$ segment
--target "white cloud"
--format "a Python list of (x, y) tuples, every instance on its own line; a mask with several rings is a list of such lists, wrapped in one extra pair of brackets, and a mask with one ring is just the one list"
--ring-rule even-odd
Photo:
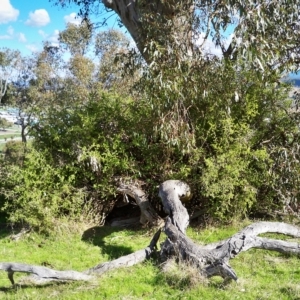
[(4, 40), (13, 39), (14, 34), (14, 30), (12, 26), (9, 26), (7, 30), (7, 34), (3, 35), (0, 35), (0, 40)]
[(12, 21), (16, 21), (19, 15), (19, 10), (16, 9), (11, 5), (10, 0), (1, 0), (0, 11), (0, 24), (2, 24), (7, 23)]
[(0, 40), (5, 40), (12, 39), (12, 36), (10, 35), (0, 35)]
[(14, 33), (14, 28), (11, 26), (9, 26), (7, 30), (7, 32), (11, 37)]
[(48, 34), (42, 30), (38, 30), (39, 35), (41, 35), (45, 41), (49, 42), (51, 46), (59, 46), (59, 42), (58, 40), (59, 34), (59, 30), (54, 30), (52, 34)]
[(46, 38), (48, 35), (42, 30), (38, 30), (38, 33), (44, 38)]
[(23, 43), (25, 43), (27, 40), (24, 33), (19, 33), (18, 36), (18, 40)]
[(50, 22), (50, 18), (48, 12), (44, 9), (39, 9), (29, 13), (29, 19), (24, 23), (27, 25), (35, 27), (41, 27), (46, 25)]
[(26, 45), (26, 48), (33, 52), (38, 52), (39, 50), (37, 46), (33, 44), (30, 44)]
[(69, 15), (64, 16), (64, 19), (65, 23), (71, 23), (76, 25), (80, 25), (82, 21), (82, 17), (81, 19), (78, 15), (77, 17), (77, 14), (74, 12)]
[(18, 32), (20, 33), (15, 33), (14, 27), (10, 26), (7, 28), (7, 34), (0, 36), (0, 40), (2, 40), (7, 39), (5, 40), (12, 39), (18, 39), (19, 42), (25, 43), (27, 40), (24, 33)]
[(54, 30), (54, 32), (49, 36), (47, 40), (50, 42), (51, 46), (57, 46), (58, 48), (59, 44), (58, 38), (59, 36), (59, 30)]
[[(203, 53), (213, 55), (220, 57), (222, 57), (222, 51), (220, 47), (218, 46), (217, 48), (213, 41), (209, 38), (206, 38), (205, 40), (205, 34), (203, 33), (199, 33), (201, 34), (197, 37), (199, 38), (195, 38), (195, 44)], [(229, 35), (223, 42), (225, 48), (227, 48), (232, 40), (233, 36), (234, 35)]]

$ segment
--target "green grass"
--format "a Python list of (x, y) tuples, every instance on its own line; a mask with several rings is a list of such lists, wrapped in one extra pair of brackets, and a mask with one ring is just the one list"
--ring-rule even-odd
[(14, 138), (21, 138), (21, 130), (19, 126), (15, 125), (13, 125), (13, 126), (4, 131), (2, 130), (0, 130), (0, 152), (2, 152), (5, 147), (5, 142), (12, 141), (10, 140), (14, 140)]
[[(5, 273), (0, 271), (0, 299), (135, 299), (258, 299), (300, 299), (300, 262), (297, 257), (290, 257), (273, 252), (258, 250), (251, 250), (239, 255), (231, 263), (239, 278), (238, 282), (234, 282), (224, 285), (222, 279), (217, 277), (207, 280), (195, 281), (196, 273), (192, 274), (188, 267), (182, 266), (167, 273), (163, 273), (156, 261), (149, 261), (132, 267), (120, 269), (109, 272), (92, 282), (85, 283), (81, 282), (58, 284), (50, 284), (46, 286), (22, 285), (12, 287)], [(60, 224), (54, 234), (46, 237), (33, 232), (15, 243), (9, 237), (9, 231), (5, 229), (0, 230), (0, 253), (1, 261), (9, 261), (40, 265), (44, 264), (59, 270), (66, 270), (70, 269), (82, 271), (103, 262), (132, 252), (147, 246), (153, 235), (153, 230), (124, 230), (108, 227), (93, 227), (89, 228), (77, 225), (72, 226)], [(219, 240), (230, 236), (246, 225), (247, 223), (219, 228), (211, 227), (204, 229), (190, 228), (187, 234), (198, 243), (205, 243)], [(26, 275), (16, 274), (14, 279), (19, 280)]]
[(10, 133), (6, 134), (1, 134), (0, 136), (0, 140), (7, 139), (7, 141), (11, 140), (12, 136), (13, 138), (16, 137), (21, 137), (20, 133)]

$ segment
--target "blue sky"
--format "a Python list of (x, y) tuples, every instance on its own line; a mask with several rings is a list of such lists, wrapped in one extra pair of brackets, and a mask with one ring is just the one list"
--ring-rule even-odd
[[(6, 47), (20, 50), (25, 55), (29, 55), (33, 52), (42, 50), (42, 41), (48, 41), (55, 45), (57, 41), (59, 31), (64, 30), (67, 22), (79, 24), (81, 19), (76, 18), (79, 6), (73, 6), (62, 9), (61, 7), (55, 6), (53, 1), (45, 0), (0, 0), (0, 47)], [(216, 48), (209, 39), (204, 45), (204, 49), (214, 54), (221, 55), (221, 50)], [(108, 25), (110, 27), (118, 28), (116, 18), (115, 16), (109, 18)], [(97, 19), (97, 21), (101, 21), (103, 16)], [(109, 16), (113, 14), (111, 13), (106, 15)]]
[[(0, 0), (0, 47), (5, 47), (21, 51), (25, 55), (29, 55), (33, 52), (38, 51), (42, 49), (42, 41), (48, 41), (56, 45), (59, 31), (64, 30), (67, 22), (78, 23), (81, 21), (76, 17), (79, 8), (75, 6), (63, 9), (60, 7), (54, 5), (54, 3), (47, 0)], [(109, 26), (116, 26), (115, 18), (110, 18), (110, 22)]]
[[(5, 47), (21, 51), (23, 55), (29, 55), (33, 52), (42, 50), (42, 41), (50, 41), (53, 45), (57, 44), (58, 33), (65, 29), (67, 21), (78, 24), (80, 23), (80, 19), (76, 17), (80, 7), (72, 6), (62, 9), (61, 7), (55, 6), (53, 1), (45, 0), (0, 0), (0, 48)], [(204, 50), (220, 56), (221, 55), (221, 51), (215, 47), (211, 41), (207, 40), (203, 48)], [(111, 27), (118, 28), (115, 16), (109, 18), (108, 26)], [(102, 16), (97, 19), (97, 21), (101, 21)], [(230, 33), (227, 34), (230, 41)], [(198, 40), (201, 41), (201, 36)], [(109, 13), (108, 16), (112, 14), (113, 13)]]

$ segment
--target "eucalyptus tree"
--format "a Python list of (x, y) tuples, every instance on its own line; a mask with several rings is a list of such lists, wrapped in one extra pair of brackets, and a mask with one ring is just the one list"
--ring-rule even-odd
[[(287, 89), (281, 81), (282, 75), (300, 68), (300, 24), (299, 16), (300, 2), (295, 0), (263, 1), (208, 1), (190, 0), (186, 1), (84, 0), (53, 0), (57, 5), (65, 6), (70, 3), (78, 5), (82, 19), (88, 19), (92, 14), (99, 15), (105, 11), (116, 14), (121, 25), (125, 26), (144, 60), (141, 80), (137, 86), (140, 112), (150, 122), (145, 126), (137, 127), (136, 136), (142, 136), (147, 128), (145, 142), (154, 154), (155, 145), (160, 144), (162, 151), (158, 156), (160, 168), (164, 170), (163, 175), (154, 167), (155, 159), (150, 163), (153, 173), (161, 175), (160, 180), (175, 176), (195, 183), (195, 188), (201, 190), (202, 205), (208, 205), (213, 212), (220, 216), (246, 212), (259, 203), (281, 203), (282, 199), (286, 199), (285, 204), (298, 201), (300, 195), (298, 189), (291, 191), (291, 186), (283, 182), (293, 182), (293, 186), (299, 182), (297, 156), (297, 149), (300, 140), (298, 129), (298, 113), (291, 114), (289, 109), (290, 101), (287, 96)], [(289, 176), (284, 170), (289, 169)]]
[(13, 124), (14, 123), (10, 122), (4, 118), (0, 118), (0, 129), (1, 127), (3, 131), (4, 130), (7, 128), (11, 127)]
[[(165, 1), (105, 0), (101, 1), (87, 0), (80, 1), (74, 0), (66, 0), (60, 1), (52, 0), (58, 5), (66, 6), (69, 2), (79, 6), (81, 15), (86, 19), (92, 14), (99, 14), (104, 10), (112, 11), (117, 14), (121, 23), (125, 26), (132, 37), (141, 53), (147, 61), (151, 62), (155, 49), (163, 50), (170, 55), (178, 55), (179, 50), (182, 55), (191, 54), (195, 49), (194, 44), (197, 39), (206, 40), (211, 39), (215, 46), (220, 47), (224, 57), (233, 58), (238, 51), (243, 57), (253, 61), (260, 69), (263, 65), (277, 67), (290, 65), (293, 69), (299, 65), (299, 2), (295, 0), (288, 1), (284, 0), (276, 1), (225, 1), (201, 1), (197, 0), (181, 1)], [(226, 41), (228, 37), (227, 29), (231, 31), (231, 42)]]
[(16, 75), (21, 64), (21, 54), (19, 51), (6, 48), (1, 48), (0, 51), (0, 104), (2, 99), (5, 96), (9, 83), (13, 81)]
[(18, 124), (21, 125), (21, 133), (22, 141), (26, 144), (26, 137), (28, 134), (27, 129), (30, 122), (31, 116), (31, 112), (33, 103), (30, 98), (28, 94), (31, 82), (34, 78), (33, 62), (32, 57), (28, 57), (22, 56), (20, 52), (16, 51), (9, 50), (10, 54), (10, 60), (11, 64), (7, 66), (6, 71), (8, 75), (8, 81), (7, 90), (5, 95), (2, 99), (3, 104), (8, 105), (15, 108), (15, 112), (18, 119)]
[(138, 80), (138, 73), (136, 70), (128, 75), (126, 67), (131, 63), (133, 57), (129, 55), (132, 50), (132, 40), (120, 30), (112, 29), (107, 29), (109, 30), (100, 31), (96, 34), (94, 46), (95, 55), (99, 58), (99, 65), (97, 74), (97, 78), (103, 85), (103, 89), (111, 89), (113, 88), (121, 92), (128, 94), (128, 89)]
[(58, 105), (58, 97), (53, 97), (61, 87), (60, 82), (63, 67), (59, 49), (50, 45), (49, 43), (45, 43), (42, 51), (26, 57), (20, 56), (18, 68), (14, 68), (13, 72), (14, 76), (11, 80), (9, 94), (7, 98), (7, 103), (17, 109), (21, 131), (22, 140), (25, 144), (30, 133), (32, 126), (36, 125), (38, 117), (44, 114), (54, 103), (56, 100), (56, 105)]
[(59, 41), (61, 46), (70, 51), (70, 53), (74, 56), (75, 54), (84, 55), (88, 51), (88, 47), (91, 41), (92, 37), (92, 26), (89, 22), (88, 20), (83, 20), (81, 24), (77, 25), (78, 24), (68, 23), (65, 30), (61, 31), (59, 34)]

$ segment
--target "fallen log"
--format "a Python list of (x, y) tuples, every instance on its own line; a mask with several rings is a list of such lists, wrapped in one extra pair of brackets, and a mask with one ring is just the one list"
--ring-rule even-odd
[(142, 262), (150, 258), (153, 252), (155, 252), (157, 243), (161, 233), (161, 229), (159, 229), (155, 234), (150, 243), (149, 246), (144, 249), (140, 250), (137, 251), (133, 253), (108, 262), (103, 263), (96, 266), (85, 271), (85, 274), (94, 274), (101, 275), (107, 271), (122, 267), (128, 267)]
[[(296, 238), (300, 238), (300, 229), (292, 225), (279, 222), (258, 222), (250, 225), (231, 237), (224, 241), (203, 246), (197, 245), (173, 225), (169, 217), (166, 221), (164, 230), (169, 239), (167, 250), (163, 246), (161, 250), (161, 257), (170, 257), (176, 253), (182, 259), (193, 263), (205, 277), (220, 276), (226, 280), (231, 279), (237, 280), (237, 276), (234, 271), (229, 265), (229, 260), (235, 257), (240, 253), (248, 250), (252, 248), (256, 248), (275, 251), (286, 254), (300, 255), (300, 245), (296, 242), (289, 242), (256, 236), (265, 233), (276, 233), (285, 234)], [(170, 247), (174, 248), (170, 252)]]
[(159, 190), (159, 196), (162, 200), (162, 202), (165, 212), (169, 215), (171, 219), (173, 224), (184, 234), (189, 224), (189, 215), (186, 208), (183, 205), (180, 199), (183, 198), (185, 199), (190, 197), (191, 195), (189, 186), (185, 183), (179, 180), (168, 180), (160, 185)]
[(94, 279), (96, 275), (101, 275), (110, 270), (123, 267), (128, 267), (144, 261), (149, 258), (155, 252), (157, 248), (156, 246), (161, 233), (160, 228), (155, 234), (152, 239), (148, 247), (125, 256), (123, 256), (114, 260), (100, 264), (87, 270), (83, 272), (79, 272), (71, 270), (69, 271), (60, 271), (51, 269), (47, 267), (31, 265), (27, 264), (10, 262), (6, 262), (0, 263), (0, 270), (6, 271), (9, 279), (14, 286), (15, 283), (13, 276), (15, 272), (20, 272), (35, 275), (30, 277), (30, 282), (38, 284), (43, 284), (51, 282), (81, 281), (88, 281)]
[(47, 267), (31, 265), (27, 264), (11, 262), (4, 262), (0, 264), (0, 270), (4, 270), (8, 273), (8, 277), (12, 284), (15, 284), (13, 276), (15, 272), (19, 272), (33, 274), (38, 278), (43, 279), (48, 282), (53, 281), (61, 281), (59, 282), (68, 281), (87, 281), (92, 279), (92, 276), (75, 271), (59, 271), (48, 268)]
[(140, 207), (141, 212), (140, 219), (140, 223), (144, 225), (148, 224), (152, 226), (156, 226), (160, 225), (164, 222), (156, 212), (150, 203), (147, 197), (147, 194), (139, 187), (133, 184), (130, 184), (120, 183), (118, 187), (117, 188), (117, 192), (127, 195), (128, 195), (134, 199), (139, 207)]
[[(158, 253), (158, 256), (162, 262), (176, 258), (181, 261), (185, 261), (195, 266), (204, 277), (220, 276), (226, 280), (237, 280), (237, 275), (233, 269), (229, 266), (229, 261), (234, 258), (240, 253), (248, 250), (252, 248), (271, 250), (287, 254), (300, 255), (300, 246), (298, 242), (278, 240), (259, 236), (260, 234), (269, 233), (278, 233), (287, 235), (296, 238), (300, 238), (300, 229), (292, 225), (280, 222), (257, 222), (246, 227), (228, 239), (219, 242), (206, 245), (199, 245), (192, 241), (185, 233), (187, 227), (189, 223), (189, 216), (180, 199), (185, 198), (190, 196), (190, 191), (188, 185), (178, 180), (170, 180), (163, 183), (159, 188), (159, 193), (165, 210), (169, 215), (164, 221), (152, 239), (148, 247), (146, 248), (108, 262), (102, 263), (83, 272), (72, 271), (58, 271), (44, 267), (12, 262), (0, 262), (0, 270), (7, 271), (9, 280), (14, 284), (13, 274), (16, 272), (23, 272), (32, 274), (37, 283), (50, 281), (63, 282), (73, 280), (91, 280), (111, 270), (122, 267), (129, 267), (142, 262), (149, 258), (154, 253)], [(124, 186), (119, 188), (119, 192), (131, 194), (135, 198), (137, 203), (146, 203), (145, 199), (146, 195), (141, 189), (134, 189), (130, 186)], [(146, 204), (144, 212), (150, 212), (150, 216), (153, 216), (153, 223), (160, 224), (162, 219), (153, 214), (151, 208)], [(157, 250), (157, 244), (162, 230), (166, 235), (165, 241), (161, 243), (160, 251)]]

